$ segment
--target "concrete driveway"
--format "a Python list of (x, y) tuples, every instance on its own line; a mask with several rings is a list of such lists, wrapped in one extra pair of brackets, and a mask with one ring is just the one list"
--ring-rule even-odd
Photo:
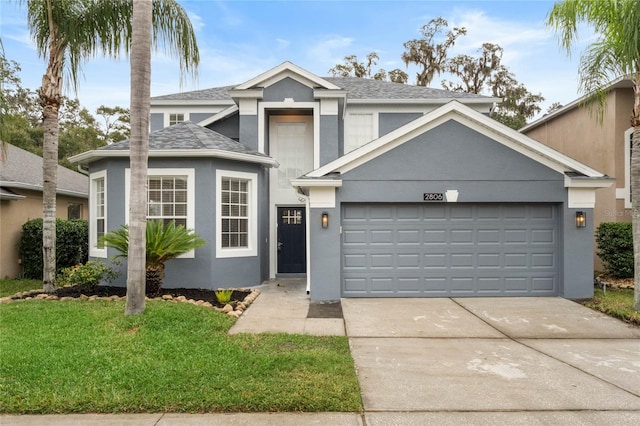
[(342, 299), (342, 306), (346, 328), (361, 387), (367, 425), (408, 424), (640, 424), (640, 330), (563, 298), (462, 298), (458, 299)]

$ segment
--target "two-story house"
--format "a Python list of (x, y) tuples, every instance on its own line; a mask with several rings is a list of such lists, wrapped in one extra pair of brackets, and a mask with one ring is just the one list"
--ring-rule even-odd
[[(209, 288), (251, 286), (278, 276), (306, 276), (312, 300), (334, 300), (343, 297), (541, 296), (587, 297), (592, 294), (592, 221), (582, 219), (591, 217), (596, 189), (612, 184), (608, 177), (487, 117), (497, 98), (366, 79), (320, 77), (287, 61), (242, 84), (152, 98), (147, 217), (183, 223), (208, 241), (207, 245), (167, 265), (165, 286)], [(73, 157), (90, 171), (91, 257), (106, 258), (111, 253), (95, 244), (100, 235), (127, 222), (129, 165), (127, 141)]]

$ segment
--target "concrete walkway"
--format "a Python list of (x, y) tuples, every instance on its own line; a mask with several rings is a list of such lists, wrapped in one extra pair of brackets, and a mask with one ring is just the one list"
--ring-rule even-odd
[(374, 299), (342, 299), (343, 318), (307, 318), (310, 303), (302, 280), (280, 280), (261, 286), (262, 294), (230, 330), (231, 334), (271, 332), (348, 335), (362, 394), (364, 413), (147, 414), (131, 415), (9, 416), (0, 416), (0, 425), (217, 425), (376, 425), (640, 425), (640, 330), (562, 298)]

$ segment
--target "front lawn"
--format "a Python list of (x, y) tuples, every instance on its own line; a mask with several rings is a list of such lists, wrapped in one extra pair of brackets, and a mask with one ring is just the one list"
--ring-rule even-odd
[(51, 302), (33, 300), (0, 305), (0, 413), (49, 413), (188, 412), (323, 411), (362, 411), (359, 388), (346, 337), (322, 337), (276, 334), (242, 335), (228, 336), (227, 332), (235, 320), (213, 310), (187, 304), (177, 304), (149, 301), (142, 316), (124, 317), (124, 302), (79, 301)]
[(37, 289), (42, 289), (43, 285), (42, 280), (22, 279), (0, 279), (0, 297), (4, 297), (14, 295), (15, 293)]
[(594, 297), (582, 302), (585, 306), (599, 311), (628, 323), (640, 326), (640, 312), (634, 311), (633, 306), (634, 289), (620, 289), (608, 287), (606, 293), (601, 289), (597, 287), (594, 291)]

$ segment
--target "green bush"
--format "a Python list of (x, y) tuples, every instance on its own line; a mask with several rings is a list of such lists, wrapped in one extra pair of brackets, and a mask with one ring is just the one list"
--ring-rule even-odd
[(634, 276), (634, 260), (633, 245), (632, 224), (619, 222), (606, 222), (599, 225), (596, 231), (597, 253), (604, 265), (606, 272), (618, 278), (629, 278)]
[(119, 272), (109, 267), (102, 262), (97, 260), (95, 261), (90, 260), (85, 263), (62, 269), (62, 271), (58, 277), (58, 281), (61, 283), (89, 288), (95, 287), (97, 285), (102, 281), (110, 282), (121, 274)]
[[(62, 269), (87, 262), (88, 257), (88, 222), (84, 220), (68, 220), (56, 219), (56, 273), (60, 273)], [(42, 279), (43, 271), (42, 238), (42, 218), (27, 221), (23, 226), (21, 238), (18, 244), (24, 270), (24, 278)]]

